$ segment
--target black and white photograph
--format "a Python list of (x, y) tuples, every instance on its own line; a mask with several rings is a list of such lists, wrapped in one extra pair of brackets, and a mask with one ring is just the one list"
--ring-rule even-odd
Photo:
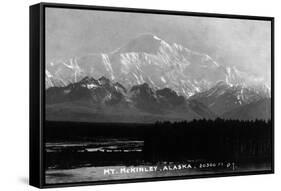
[(74, 9), (47, 7), (45, 21), (46, 48), (45, 67), (45, 125), (44, 130), (45, 184), (88, 182), (107, 180), (140, 179), (162, 177), (174, 177), (212, 174), (272, 171), (271, 73), (271, 21), (190, 16)]
[(0, 44), (1, 50), (1, 83), (0, 106), (1, 125), (0, 142), (1, 158), (0, 191), (37, 191), (43, 189), (78, 191), (151, 191), (274, 191), (281, 187), (281, 167), (277, 161), (281, 161), (281, 129), (281, 103), (278, 99), (281, 95), (281, 68), (279, 56), (281, 45), (281, 14), (278, 1), (272, 0), (254, 2), (249, 0), (204, 0), (188, 1), (184, 0), (162, 1), (140, 0), (57, 0), (45, 3), (38, 0), (18, 1), (2, 1), (0, 14), (1, 26)]
[(281, 144), (280, 118), (281, 96), (279, 54), (281, 46), (281, 13), (277, 1), (271, 0), (255, 2), (248, 0), (228, 0), (197, 1), (176, 0), (170, 1), (132, 0), (59, 0), (43, 2), (37, 0), (21, 1), (3, 1), (0, 13), (1, 27), (0, 43), (1, 49), (1, 85), (0, 108), (1, 124), (0, 191), (14, 191), (47, 189), (77, 191), (97, 190), (102, 191), (184, 191), (188, 190), (203, 191), (274, 191), (280, 187), (280, 170), (281, 153), (278, 148)]

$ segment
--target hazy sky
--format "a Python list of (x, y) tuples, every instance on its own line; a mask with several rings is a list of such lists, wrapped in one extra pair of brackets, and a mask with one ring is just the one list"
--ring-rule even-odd
[(238, 69), (249, 72), (258, 77), (263, 77), (270, 85), (271, 41), (271, 26), (269, 21), (259, 21), (235, 19), (226, 19), (201, 17), (179, 16), (133, 13), (69, 9), (53, 8), (47, 8), (46, 13), (46, 61), (49, 62), (53, 60), (62, 59), (83, 55), (91, 53), (109, 52), (123, 45), (133, 38), (144, 33), (152, 33), (169, 43), (178, 43), (192, 50), (208, 54), (218, 62), (223, 65), (235, 65)]

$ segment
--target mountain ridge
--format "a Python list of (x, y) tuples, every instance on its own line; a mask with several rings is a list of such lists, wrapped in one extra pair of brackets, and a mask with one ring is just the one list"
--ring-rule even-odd
[[(138, 116), (150, 116), (148, 119), (156, 121), (164, 118), (172, 120), (174, 119), (181, 120), (188, 120), (200, 118), (212, 118), (211, 113), (208, 109), (200, 104), (200, 111), (197, 111), (196, 107), (188, 102), (184, 96), (180, 96), (174, 91), (168, 88), (157, 90), (153, 89), (146, 83), (134, 86), (129, 91), (119, 83), (112, 83), (109, 79), (102, 77), (97, 80), (91, 77), (85, 77), (80, 81), (64, 87), (52, 87), (46, 90), (46, 104), (48, 116), (52, 116), (56, 118), (60, 115), (62, 120), (66, 116), (72, 115), (75, 120), (75, 112), (79, 117), (84, 113), (84, 117), (90, 115), (88, 119), (89, 121), (91, 116), (103, 115), (104, 119), (109, 118), (113, 115), (134, 115), (134, 119)], [(81, 109), (81, 112), (76, 113)], [(203, 112), (202, 110), (207, 110)]]
[(57, 86), (61, 87), (73, 83), (78, 82), (86, 76), (97, 78), (104, 76), (112, 81), (121, 83), (125, 88), (129, 89), (135, 85), (146, 83), (157, 89), (169, 88), (188, 98), (196, 93), (205, 91), (209, 89), (219, 81), (224, 81), (229, 84), (235, 85), (236, 84), (259, 83), (253, 82), (249, 82), (248, 76), (234, 67), (226, 67), (218, 63), (207, 54), (196, 52), (175, 43), (171, 44), (152, 34), (140, 35), (114, 51), (107, 53), (99, 53), (91, 54), (79, 57), (75, 57), (62, 61), (62, 60), (54, 62), (46, 63), (46, 88)]
[[(114, 82), (103, 76), (98, 79), (91, 77), (85, 77), (78, 82), (70, 84), (64, 87), (51, 87), (46, 90), (46, 99), (47, 115), (48, 119), (56, 119), (65, 120), (65, 116), (71, 116), (79, 121), (81, 117), (85, 120), (118, 120), (118, 115), (122, 122), (128, 122), (126, 118), (130, 116), (132, 121), (132, 119), (146, 122), (150, 121), (167, 120), (188, 120), (204, 118), (205, 119), (214, 119), (217, 117), (227, 117), (226, 113), (243, 107), (248, 104), (254, 103), (265, 98), (255, 94), (255, 92), (246, 92), (248, 96), (256, 95), (257, 97), (244, 98), (243, 104), (232, 104), (220, 101), (227, 98), (231, 95), (231, 99), (225, 100), (233, 102), (234, 99), (241, 99), (235, 93), (242, 91), (237, 87), (228, 85), (224, 82), (219, 82), (212, 88), (204, 92), (196, 94), (188, 99), (169, 88), (156, 89), (145, 83), (133, 86), (129, 91), (120, 82)], [(208, 104), (211, 102), (217, 102), (216, 104), (220, 106), (227, 106), (227, 109), (219, 108), (220, 113)], [(97, 119), (98, 115), (102, 119)], [(236, 116), (228, 114), (231, 116)]]

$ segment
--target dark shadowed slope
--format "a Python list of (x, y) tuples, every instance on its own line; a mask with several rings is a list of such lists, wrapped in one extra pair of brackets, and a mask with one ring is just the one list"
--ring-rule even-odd
[(260, 119), (267, 120), (271, 119), (271, 99), (267, 98), (268, 99), (263, 99), (256, 102), (253, 102), (249, 104), (244, 105), (233, 110), (225, 113), (222, 116), (223, 118), (228, 119), (250, 120)]

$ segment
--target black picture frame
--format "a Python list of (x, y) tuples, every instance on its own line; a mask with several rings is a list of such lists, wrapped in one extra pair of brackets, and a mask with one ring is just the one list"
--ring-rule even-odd
[[(246, 175), (267, 174), (274, 173), (274, 17), (269, 17), (255, 16), (206, 13), (161, 10), (143, 9), (98, 6), (65, 4), (49, 3), (41, 3), (30, 6), (30, 83), (30, 132), (30, 136), (29, 175), (29, 184), (39, 188), (47, 188), (73, 186), (93, 185), (138, 182), (158, 181), (184, 179), (217, 177), (236, 176)], [(92, 182), (81, 182), (65, 183), (45, 184), (45, 173), (44, 169), (45, 163), (44, 143), (45, 143), (44, 137), (45, 107), (45, 46), (46, 42), (45, 35), (45, 8), (61, 8), (68, 9), (91, 10), (111, 11), (116, 12), (145, 13), (185, 16), (204, 17), (253, 20), (268, 21), (271, 23), (271, 118), (272, 122), (271, 139), (272, 152), (271, 159), (271, 169), (263, 171), (246, 171), (242, 172), (220, 173), (204, 175), (205, 174), (195, 175), (189, 175), (169, 177), (140, 178), (134, 179), (112, 180), (105, 180)]]

